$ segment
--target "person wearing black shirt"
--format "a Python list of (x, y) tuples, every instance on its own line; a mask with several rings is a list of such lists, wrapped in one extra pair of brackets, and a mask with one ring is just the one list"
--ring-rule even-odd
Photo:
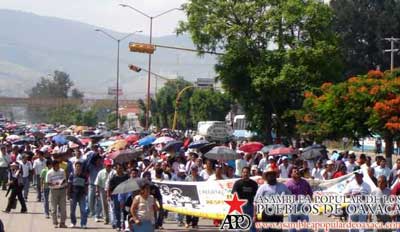
[(68, 190), (67, 195), (70, 200), (70, 205), (71, 211), (70, 209), (71, 226), (69, 227), (75, 228), (77, 222), (75, 213), (77, 204), (79, 204), (81, 219), (81, 228), (86, 228), (87, 221), (86, 202), (87, 188), (88, 182), (86, 177), (82, 171), (83, 167), (82, 163), (78, 161), (75, 165), (74, 173), (71, 173), (68, 180)]
[(112, 176), (109, 182), (109, 187), (107, 192), (108, 198), (112, 200), (113, 204), (113, 212), (115, 220), (113, 226), (113, 227), (118, 229), (119, 231), (121, 228), (121, 212), (120, 203), (118, 199), (118, 194), (113, 195), (112, 193), (115, 188), (121, 183), (128, 179), (129, 177), (128, 175), (124, 173), (123, 165), (117, 163), (115, 169), (116, 167), (116, 175)]
[[(242, 178), (236, 181), (232, 189), (232, 193), (237, 193), (239, 198), (242, 199), (246, 199), (247, 203), (242, 207), (243, 211), (243, 213), (249, 215), (252, 219), (253, 217), (254, 211), (253, 200), (254, 202), (254, 197), (257, 193), (258, 185), (254, 180), (250, 179), (250, 168), (245, 166), (242, 170)], [(255, 232), (256, 231), (253, 224), (250, 230), (251, 232)]]

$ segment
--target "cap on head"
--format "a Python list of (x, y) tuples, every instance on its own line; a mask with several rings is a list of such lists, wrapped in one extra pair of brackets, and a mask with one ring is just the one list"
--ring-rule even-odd
[(103, 163), (104, 163), (105, 166), (112, 166), (113, 164), (112, 160), (110, 159), (104, 159)]

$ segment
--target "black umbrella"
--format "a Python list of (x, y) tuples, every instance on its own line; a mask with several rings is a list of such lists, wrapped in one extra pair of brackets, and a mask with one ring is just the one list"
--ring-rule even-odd
[(314, 159), (319, 158), (327, 154), (327, 152), (326, 147), (322, 145), (317, 144), (315, 145), (309, 146), (303, 149), (302, 156), (303, 159), (310, 160)]
[(83, 146), (82, 142), (77, 138), (74, 136), (73, 136), (70, 135), (65, 137), (67, 140), (79, 145), (79, 146)]
[(166, 151), (172, 148), (176, 151), (177, 151), (183, 146), (183, 142), (182, 141), (174, 140), (173, 141), (167, 142), (167, 144), (165, 146), (162, 150), (162, 151)]
[(139, 157), (142, 153), (142, 151), (137, 149), (127, 149), (125, 150), (115, 151), (108, 156), (108, 158), (113, 159), (115, 163), (126, 163)]
[(197, 149), (203, 154), (204, 154), (208, 152), (213, 148), (217, 146), (217, 144), (215, 143), (211, 143), (207, 144)]
[(199, 141), (195, 141), (189, 144), (188, 148), (192, 148), (195, 149), (203, 147), (206, 145), (207, 145), (210, 143), (206, 140), (197, 140)]
[(105, 137), (102, 135), (92, 135), (88, 137), (94, 142), (95, 143), (96, 143)]

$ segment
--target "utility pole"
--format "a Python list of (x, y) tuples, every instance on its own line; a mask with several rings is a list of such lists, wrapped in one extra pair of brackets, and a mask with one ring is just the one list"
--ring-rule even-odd
[(395, 42), (399, 42), (400, 40), (400, 38), (394, 38), (393, 36), (389, 38), (384, 38), (384, 40), (389, 41), (391, 44), (391, 48), (386, 50), (384, 50), (384, 53), (390, 52), (391, 54), (391, 63), (390, 68), (391, 72), (393, 71), (394, 67), (394, 54), (395, 52), (399, 52), (399, 49), (395, 49), (394, 46)]

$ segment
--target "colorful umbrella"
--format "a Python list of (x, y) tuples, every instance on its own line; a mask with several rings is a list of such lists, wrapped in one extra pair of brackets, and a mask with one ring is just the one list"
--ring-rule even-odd
[(56, 142), (57, 143), (62, 145), (66, 145), (68, 142), (68, 141), (65, 137), (65, 136), (59, 134), (59, 135), (54, 136), (52, 139), (52, 141)]
[(302, 159), (303, 158), (307, 160), (310, 160), (315, 159), (327, 154), (326, 147), (322, 145), (317, 144), (315, 145), (309, 146), (303, 149), (302, 155)]
[(239, 150), (247, 153), (254, 153), (260, 151), (264, 146), (262, 143), (258, 142), (250, 142), (248, 143), (247, 143), (243, 145), (239, 148)]
[(57, 135), (57, 133), (47, 133), (45, 136), (45, 138), (49, 138)]
[(91, 138), (81, 138), (80, 141), (82, 144), (86, 145), (90, 143), (91, 142)]
[(288, 155), (296, 153), (294, 152), (296, 151), (292, 148), (288, 147), (282, 147), (274, 149), (269, 152), (269, 155)]
[(151, 144), (160, 144), (164, 143), (165, 144), (169, 142), (174, 140), (173, 138), (165, 136), (163, 136), (158, 138)]
[(17, 135), (10, 135), (6, 137), (6, 140), (9, 141), (16, 141), (21, 139), (21, 137)]
[(210, 151), (205, 154), (205, 157), (210, 159), (217, 160), (234, 160), (240, 158), (240, 155), (233, 150), (227, 147), (222, 146), (219, 146), (212, 148)]
[(74, 143), (80, 146), (83, 146), (82, 142), (77, 138), (74, 136), (68, 135), (70, 136), (66, 136), (65, 139)]
[(121, 150), (113, 152), (106, 157), (115, 161), (113, 162), (115, 163), (125, 163), (135, 159), (141, 154), (141, 151), (139, 150), (135, 150), (127, 149), (125, 150)]
[(108, 141), (101, 142), (99, 145), (102, 147), (106, 147), (106, 148), (114, 144), (116, 142), (114, 141), (106, 140)]
[(125, 149), (125, 148), (127, 144), (128, 143), (124, 140), (117, 140), (109, 147), (107, 148), (110, 150), (114, 150), (119, 151), (117, 150)]
[(149, 135), (150, 136), (147, 136), (139, 140), (138, 143), (139, 146), (145, 146), (150, 145), (157, 139), (153, 136)]
[(139, 190), (141, 186), (142, 186), (146, 183), (151, 184), (147, 179), (138, 178), (132, 179), (134, 178), (129, 178), (129, 179), (121, 183), (113, 190), (112, 194), (121, 194), (133, 192)]
[(162, 147), (162, 151), (167, 151), (172, 148), (176, 151), (177, 151), (183, 146), (183, 142), (182, 141), (175, 140), (168, 142), (164, 147), (163, 149)]
[(129, 143), (133, 143), (139, 140), (139, 136), (136, 134), (132, 134), (134, 135), (130, 135), (125, 138), (125, 141)]
[(207, 144), (197, 149), (203, 154), (204, 154), (208, 152), (213, 148), (219, 145), (215, 143), (211, 143)]
[(272, 150), (279, 148), (286, 147), (282, 144), (271, 144), (273, 145), (268, 145), (263, 147), (261, 150), (261, 152), (265, 153), (269, 153)]
[(208, 144), (210, 143), (206, 140), (197, 140), (199, 141), (195, 141), (189, 144), (188, 148), (190, 148), (195, 149), (203, 147)]

